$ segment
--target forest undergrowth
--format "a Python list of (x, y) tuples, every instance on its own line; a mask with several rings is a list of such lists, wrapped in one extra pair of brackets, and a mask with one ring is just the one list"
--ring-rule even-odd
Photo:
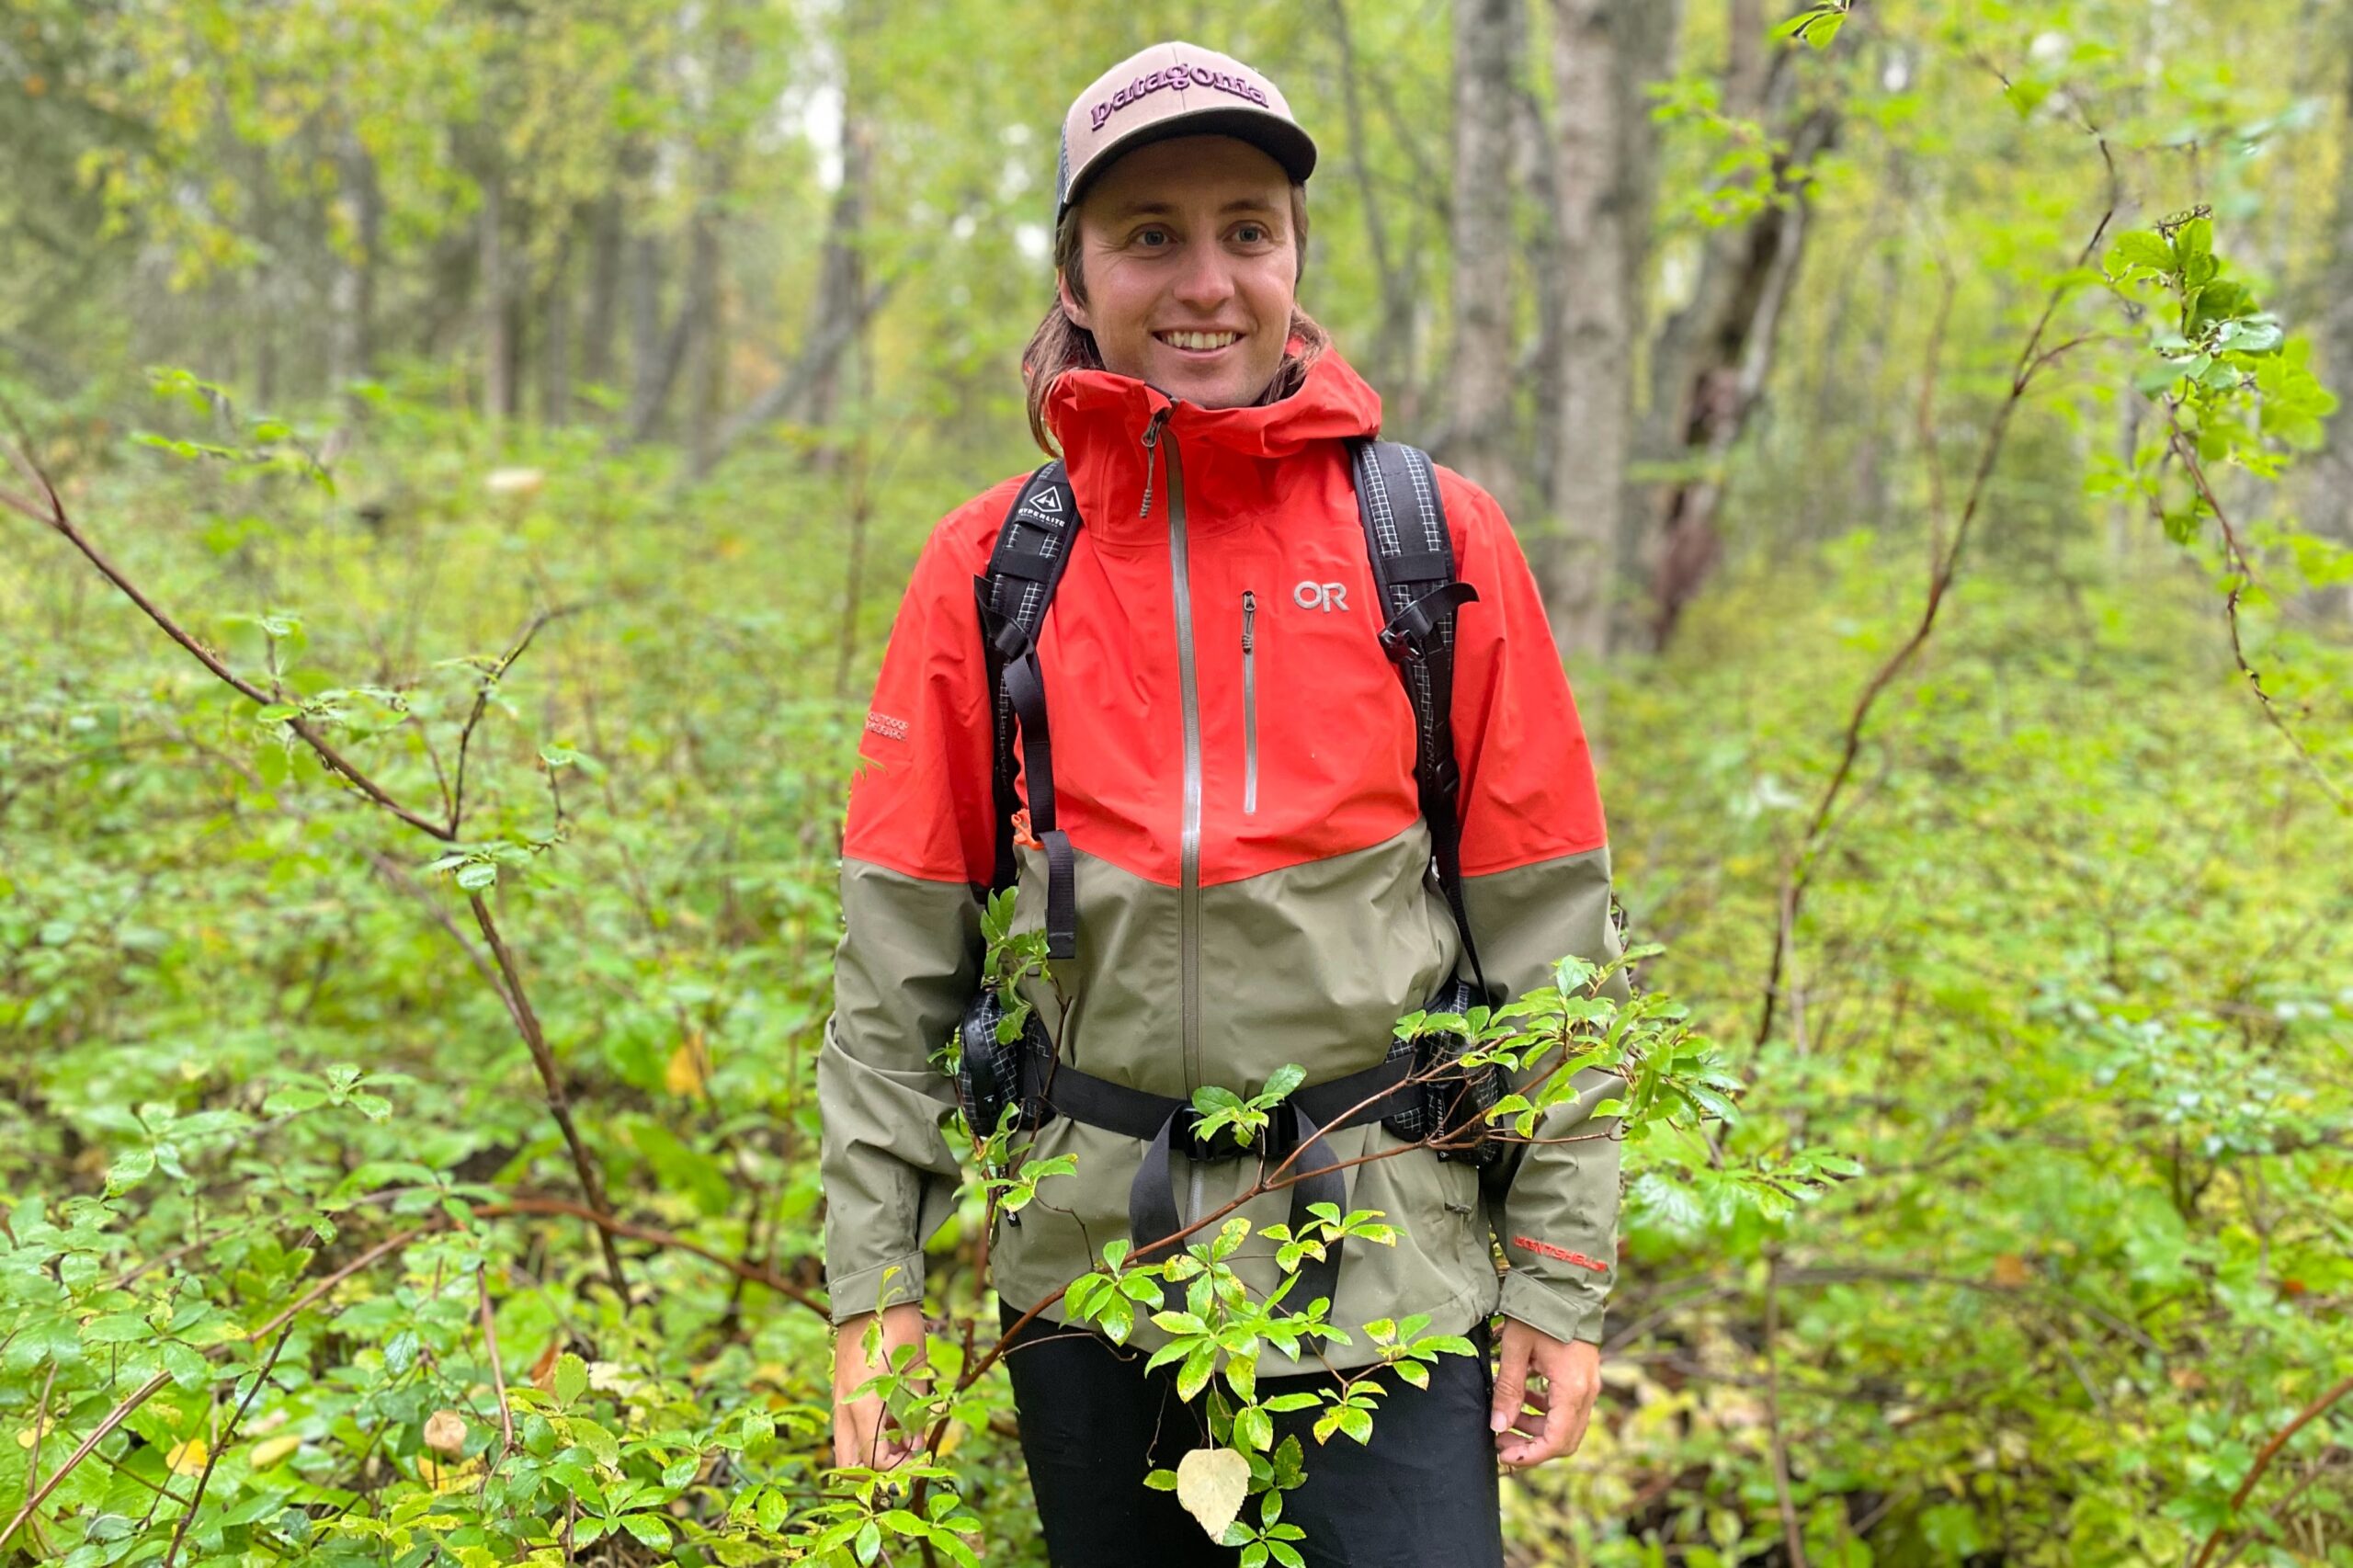
[[(149, 447), (76, 434), (36, 447), (91, 545), (263, 703), (210, 673), (62, 539), (11, 521), (0, 606), (0, 1561), (133, 1563), (878, 1561), (1042, 1562), (1001, 1377), (961, 1397), (927, 1483), (830, 1478), (813, 1058), (828, 1004), (839, 811), (873, 653), (927, 521), (993, 472), (892, 483), (850, 606), (838, 492), (780, 464), (681, 490), (658, 454), (608, 455), (585, 433), (498, 446), (489, 429), (379, 392), (328, 488), (301, 429), (267, 431), (270, 464), (207, 453), (202, 417)], [(1957, 579), (1935, 635), (1882, 699), (1811, 871), (1803, 919), (1776, 966), (1778, 901), (1859, 689), (1918, 622), (1927, 545), (1900, 524), (1743, 566), (1698, 608), (1670, 655), (1575, 670), (1634, 936), (1665, 945), (1640, 980), (1680, 998), (1747, 1088), (1735, 1123), (1633, 1145), (1602, 1404), (1582, 1452), (1506, 1485), (1508, 1539), (1525, 1564), (2353, 1562), (2344, 1377), (2353, 1366), (2351, 826), (2245, 690), (2208, 574), (2151, 534), (2120, 558), (2087, 518), (2003, 531), (2021, 487), (1990, 494), (1991, 541)], [(991, 1343), (976, 1187), (934, 1248), (933, 1302), (949, 1362)], [(2323, 764), (2345, 757), (2343, 642), (2303, 639), (2276, 686)], [(1815, 1151), (1860, 1165), (1810, 1202), (1735, 1200), (1710, 1169)], [(309, 724), (414, 822), (324, 768)], [(1779, 1021), (1755, 1044), (1768, 983)]]

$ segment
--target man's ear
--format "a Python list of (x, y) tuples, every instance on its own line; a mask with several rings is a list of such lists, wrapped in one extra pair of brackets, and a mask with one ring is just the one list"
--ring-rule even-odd
[(1087, 308), (1074, 298), (1063, 269), (1056, 268), (1056, 285), (1058, 299), (1064, 313), (1082, 329), (1092, 332), (1092, 325)]

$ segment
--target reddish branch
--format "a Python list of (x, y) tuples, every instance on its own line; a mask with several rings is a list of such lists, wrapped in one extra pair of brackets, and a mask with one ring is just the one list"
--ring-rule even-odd
[[(1963, 549), (2006, 438), (2007, 426), (2036, 375), (2063, 354), (2088, 339), (2080, 336), (2045, 349), (2041, 344), (2059, 305), (2076, 286), (2076, 276), (2095, 256), (2118, 204), (2115, 165), (2103, 138), (2098, 143), (2109, 173), (2110, 199), (2071, 273), (2052, 288), (2013, 369), (2009, 390), (1988, 427), (1964, 505), (1949, 543), (1933, 560), (1928, 589), (1917, 624), (1904, 642), (1877, 670), (1859, 695), (1845, 729), (1839, 759), (1785, 872), (1770, 964), (1755, 1041), (1760, 1046), (1770, 1037), (1805, 890), (1829, 840), (1831, 819), (1859, 758), (1864, 733), (1879, 699), (1929, 640), (1943, 601), (1956, 577)], [(1931, 388), (1950, 290), (1940, 303), (1930, 347)], [(1929, 399), (1924, 392), (1921, 415), (1924, 430), (1928, 426)], [(1937, 459), (1931, 441), (1923, 453), (1933, 472)], [(1941, 517), (1931, 520), (1941, 534)]]
[[(493, 983), (532, 1057), (549, 1106), (559, 1125), (588, 1204), (598, 1220), (600, 1246), (608, 1280), (617, 1293), (627, 1300), (627, 1280), (610, 1223), (612, 1214), (600, 1173), (577, 1130), (557, 1066), (508, 951), (483, 899), (470, 896), (474, 915), (491, 947), (499, 977)], [(182, 626), (118, 568), (74, 524), (53, 486), (28, 455), (12, 450), (12, 462), (44, 499), (38, 500), (0, 489), (0, 504), (57, 532), (170, 637), (220, 680), (259, 707), (271, 704), (271, 695), (235, 674), (218, 654)], [(485, 709), (491, 690), (528, 648), (542, 626), (579, 607), (546, 610), (533, 619), (494, 669), (485, 673), (461, 736), (459, 776), (449, 794), (448, 821), (436, 823), (405, 807), (335, 749), (323, 734), (299, 715), (285, 722), (331, 772), (342, 777), (398, 820), (443, 843), (456, 842), (463, 818), (464, 750)], [(480, 956), (460, 938), (480, 970)], [(443, 917), (443, 926), (456, 936), (455, 926)], [(389, 863), (370, 854), (381, 871)]]
[(478, 1263), (476, 1270), (480, 1318), (484, 1337), (486, 1357), (491, 1369), (501, 1425), (504, 1452), (512, 1454), (516, 1442), (512, 1413), (495, 1334), (493, 1306), (488, 1293), (485, 1269)]
[(2284, 737), (2318, 784), (2341, 811), (2353, 810), (2353, 801), (2327, 773), (2282, 715), (2244, 649), (2238, 612), (2242, 596), (2254, 578), (2254, 568), (2197, 455), (2194, 444), (2186, 438), (2177, 415), (2169, 412), (2169, 449), (2181, 461), (2198, 493), (2217, 521), (2223, 539), (2225, 557), (2233, 571), (2233, 581), (2225, 597), (2224, 611), (2234, 659), (2257, 699), (2267, 721)]
[(546, 1104), (563, 1133), (589, 1207), (597, 1221), (599, 1241), (609, 1282), (625, 1301), (627, 1298), (626, 1277), (609, 1224), (612, 1213), (600, 1170), (578, 1132), (560, 1071), (514, 962), (487, 906), (479, 893), (469, 893), (469, 902), (504, 983), (500, 993), (517, 1030), (525, 1041), (542, 1083)]
[(2230, 1501), (2229, 1514), (2224, 1522), (2217, 1525), (2203, 1544), (2189, 1568), (2203, 1568), (2222, 1541), (2225, 1528), (2246, 1503), (2258, 1481), (2282, 1449), (2299, 1431), (2353, 1392), (2353, 1376), (2348, 1376), (2309, 1403), (2266, 1443)]
[[(54, 530), (168, 635), (222, 681), (258, 706), (268, 706), (275, 699), (234, 673), (211, 649), (182, 627), (137, 586), (74, 524), (50, 482), (20, 454), (12, 454), (18, 468), (38, 485), (46, 504), (0, 489), (0, 505)], [(287, 726), (312, 749), (329, 771), (343, 778), (383, 809), (409, 825), (446, 843), (456, 836), (449, 824), (434, 822), (408, 809), (344, 756), (313, 726), (299, 715), (286, 721)]]

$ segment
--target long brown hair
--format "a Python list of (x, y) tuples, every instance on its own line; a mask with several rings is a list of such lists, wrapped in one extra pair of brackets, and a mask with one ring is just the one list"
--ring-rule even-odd
[[(1065, 371), (1106, 369), (1093, 334), (1072, 319), (1057, 296), (1023, 351), (1020, 367), (1027, 385), (1028, 415), (1034, 440), (1050, 456), (1060, 455), (1044, 421), (1044, 405), (1054, 383)], [(1303, 382), (1308, 369), (1329, 346), (1329, 334), (1294, 303), (1287, 335), (1299, 347), (1287, 350), (1278, 372), (1258, 402), (1263, 404), (1290, 395)], [(1086, 301), (1079, 245), (1079, 206), (1074, 203), (1056, 226), (1052, 258), (1057, 273), (1067, 278), (1071, 294), (1083, 305)], [(1294, 183), (1290, 187), (1297, 275), (1303, 278), (1308, 231), (1304, 185)]]

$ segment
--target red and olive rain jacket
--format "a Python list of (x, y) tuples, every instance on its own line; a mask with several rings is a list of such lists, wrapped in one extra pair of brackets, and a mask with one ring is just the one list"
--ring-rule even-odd
[[(1413, 710), (1376, 635), (1381, 625), (1344, 440), (1378, 431), (1380, 399), (1336, 353), (1324, 354), (1294, 394), (1265, 406), (1208, 410), (1108, 371), (1066, 373), (1047, 403), (1084, 523), (1038, 641), (1053, 728), (1059, 820), (1077, 852), (1078, 957), (1060, 962), (1068, 1011), (1042, 983), (1028, 987), (1066, 1064), (1161, 1096), (1212, 1084), (1252, 1094), (1281, 1064), (1301, 1063), (1311, 1085), (1378, 1064), (1399, 1017), (1424, 1005), (1456, 964), (1459, 938), (1435, 880), (1416, 794)], [(846, 827), (836, 997), (819, 1065), (829, 1283), (836, 1320), (921, 1296), (925, 1242), (952, 1211), (960, 1168), (941, 1131), (953, 1087), (932, 1061), (974, 990), (983, 952), (976, 897), (993, 873), (992, 708), (973, 588), (1021, 481), (1014, 479), (950, 512), (922, 551), (895, 623), (865, 730)], [(1454, 702), (1466, 901), (1488, 979), (1514, 994), (1545, 983), (1557, 958), (1615, 956), (1604, 819), (1579, 719), (1527, 563), (1495, 501), (1464, 477), (1438, 470), (1460, 575), (1479, 596), (1458, 612)], [(1335, 1366), (1370, 1358), (1365, 1320), (1427, 1312), (1447, 1333), (1499, 1310), (1556, 1337), (1598, 1341), (1615, 1264), (1620, 1142), (1591, 1137), (1513, 1148), (1483, 1204), (1480, 1172), (1420, 1149), (1350, 1167), (1348, 1208), (1381, 1210), (1401, 1233), (1394, 1246), (1350, 1243), (1331, 1315), (1356, 1341), (1325, 1353)], [(1141, 1141), (1059, 1119), (1040, 1130), (1033, 1157), (1075, 1154), (1077, 1176), (1051, 1177), (991, 1252), (996, 1290), (1025, 1309), (1082, 1275), (1125, 1229)], [(1255, 1177), (1256, 1161), (1193, 1166), (1188, 1216), (1224, 1205)], [(1537, 1132), (1598, 1131), (1586, 1112), (1622, 1081), (1597, 1072)], [(1043, 926), (1045, 856), (1023, 846), (1017, 927)], [(1343, 1164), (1399, 1142), (1374, 1123), (1326, 1134)], [(1244, 1278), (1271, 1288), (1271, 1247), (1249, 1244)], [(1288, 1217), (1288, 1193), (1245, 1207), (1256, 1228)], [(1142, 437), (1169, 410), (1154, 454)]]

